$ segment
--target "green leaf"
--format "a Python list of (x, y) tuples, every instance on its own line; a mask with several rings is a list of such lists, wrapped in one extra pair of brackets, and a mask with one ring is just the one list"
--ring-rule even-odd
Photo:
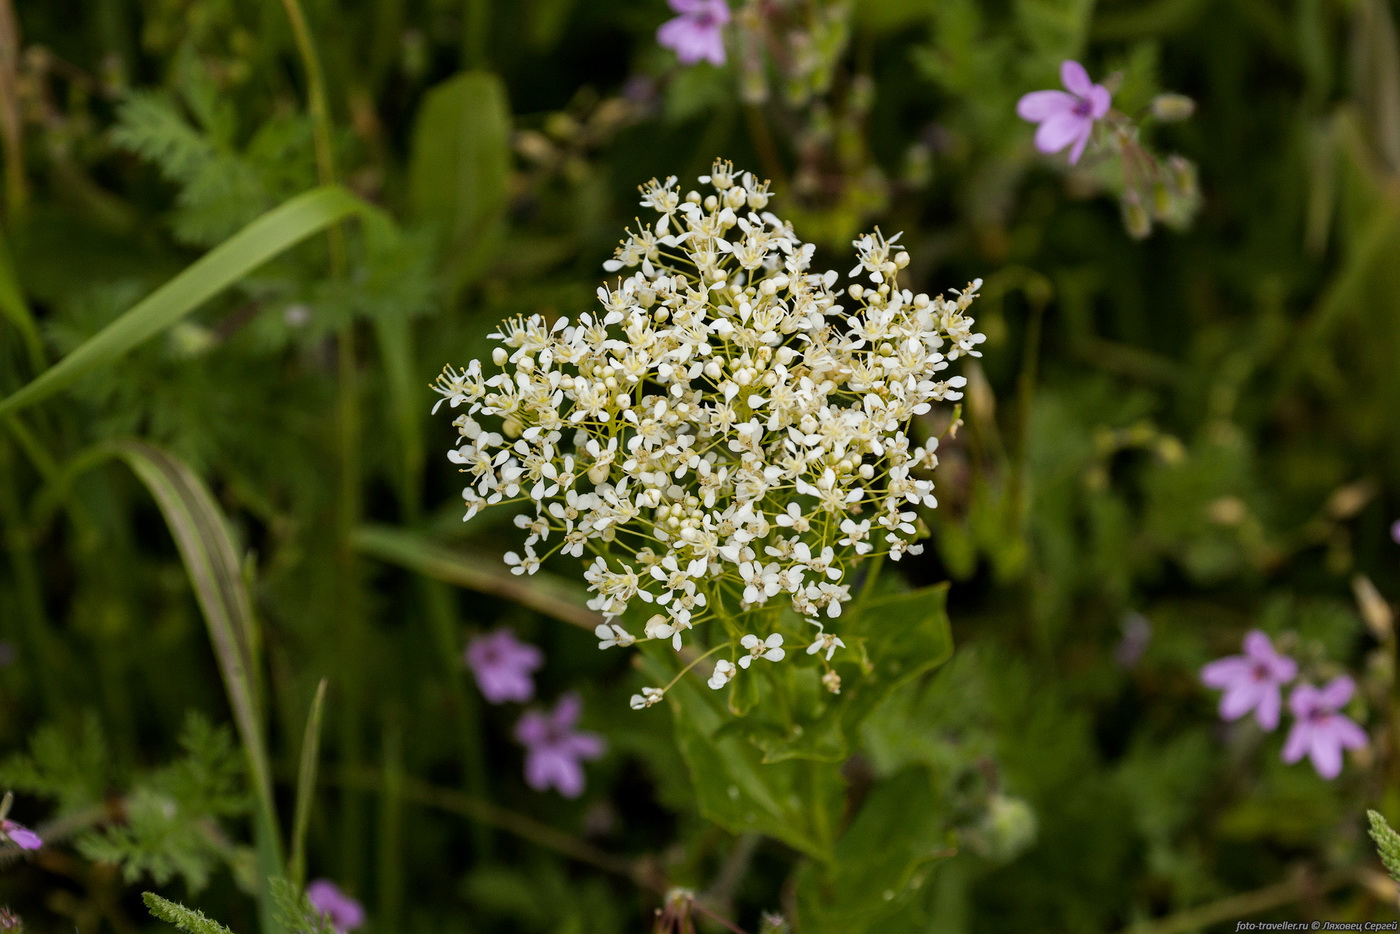
[(368, 204), (339, 186), (327, 186), (301, 194), (263, 215), (225, 241), (12, 395), (0, 400), (0, 415), (8, 414), (38, 402), (90, 372), (115, 362), (123, 354), (184, 318), (209, 299), (270, 260), (310, 236), (350, 216), (373, 210)]
[(1376, 844), (1381, 861), (1390, 875), (1396, 882), (1400, 884), (1400, 835), (1393, 829), (1382, 815), (1373, 810), (1368, 810), (1367, 814), (1370, 824), (1369, 832)]
[(154, 497), (175, 540), (203, 614), (253, 780), (258, 810), (255, 828), (262, 878), (282, 875), (282, 861), (269, 761), (264, 738), (257, 672), (257, 628), (237, 552), (227, 522), (206, 486), (187, 466), (168, 452), (142, 442), (128, 441), (115, 445), (116, 454), (126, 461)]
[(859, 934), (866, 931), (913, 930), (915, 926), (891, 923), (897, 916), (906, 923), (919, 906), (913, 899), (923, 882), (929, 862), (951, 855), (940, 802), (935, 797), (931, 774), (923, 768), (913, 768), (880, 782), (866, 799), (857, 816), (836, 844), (834, 861), (828, 866), (808, 863), (798, 873), (797, 896), (800, 930), (814, 934)]
[(408, 198), (413, 217), (433, 230), (440, 239), (450, 277), (456, 288), (465, 287), (483, 268), (502, 226), (508, 191), (511, 119), (504, 85), (496, 75), (472, 70), (455, 76), (429, 90), (415, 122), (408, 178)]
[(440, 545), (417, 533), (385, 526), (372, 526), (358, 528), (354, 536), (354, 545), (361, 553), (411, 570), (431, 578), (512, 601), (546, 615), (591, 631), (602, 622), (602, 617), (585, 607), (586, 593), (583, 588), (544, 572), (538, 572), (527, 579), (510, 574), (497, 559), (472, 555)]
[(293, 883), (300, 886), (305, 880), (305, 839), (314, 797), (325, 696), (329, 681), (323, 677), (318, 686), (308, 716), (302, 747), (291, 843), (290, 870)]
[[(835, 824), (839, 819), (844, 787), (839, 765), (833, 762), (764, 762), (760, 751), (748, 740), (721, 728), (732, 721), (718, 693), (701, 687), (693, 678), (681, 678), (666, 694), (673, 708), (676, 740), (691, 775), (701, 813), (733, 833), (758, 832), (779, 840), (820, 861), (830, 860)], [(670, 649), (647, 646), (644, 650), (653, 677), (665, 677), (661, 653)]]
[(952, 653), (952, 641), (946, 609), (947, 583), (874, 598), (856, 606), (847, 616), (829, 622), (828, 629), (842, 637), (849, 647), (834, 658), (832, 666), (841, 677), (842, 689), (839, 695), (829, 695), (818, 681), (818, 671), (806, 655), (796, 655), (780, 669), (753, 671), (754, 676), (768, 678), (787, 701), (779, 707), (789, 712), (786, 720), (780, 723), (764, 716), (764, 710), (730, 728), (746, 735), (763, 751), (766, 763), (795, 758), (836, 762), (848, 756), (860, 724), (897, 689), (946, 661)]
[(154, 917), (190, 934), (234, 934), (229, 929), (205, 916), (200, 912), (160, 897), (147, 891), (142, 897), (149, 910)]

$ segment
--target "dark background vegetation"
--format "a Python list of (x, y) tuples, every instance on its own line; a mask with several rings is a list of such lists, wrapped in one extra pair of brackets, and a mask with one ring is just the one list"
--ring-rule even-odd
[[(325, 72), (336, 179), (397, 220), (310, 238), (137, 349), (11, 418), (0, 433), (0, 636), (15, 653), (0, 675), (0, 786), (19, 793), (12, 817), (45, 829), (53, 845), (31, 860), (0, 862), (0, 897), (39, 931), (151, 930), (137, 895), (150, 887), (251, 931), (249, 802), (232, 738), (199, 724), (232, 722), (204, 623), (163, 514), (131, 472), (100, 456), (103, 443), (134, 436), (173, 454), (208, 485), (241, 545), (259, 622), (277, 804), (291, 814), (305, 714), (321, 677), (331, 679), (307, 866), (366, 901), (374, 931), (644, 931), (662, 882), (708, 890), (747, 929), (788, 904), (794, 853), (771, 840), (731, 836), (697, 815), (664, 709), (632, 713), (625, 700), (643, 682), (620, 653), (597, 653), (593, 637), (503, 595), (448, 587), (421, 574), (428, 547), (444, 546), (483, 575), (516, 537), (504, 517), (461, 523), (447, 418), (429, 418), (432, 376), (483, 352), (485, 334), (507, 314), (589, 310), (604, 261), (636, 210), (635, 186), (655, 175), (691, 180), (720, 155), (775, 181), (775, 208), (819, 246), (818, 265), (847, 270), (850, 238), (870, 225), (904, 232), (914, 287), (931, 292), (984, 278), (977, 319), (989, 337), (968, 391), (965, 427), (943, 450), (931, 548), (901, 568), (915, 584), (951, 579), (952, 661), (892, 698), (849, 774), (927, 768), (937, 793), (907, 805), (938, 814), (941, 859), (889, 931), (1190, 930), (1236, 918), (1393, 918), (1363, 827), (1366, 806), (1397, 814), (1393, 642), (1357, 608), (1352, 585), (1363, 574), (1388, 598), (1400, 593), (1400, 365), (1400, 64), (1392, 6), (1377, 0), (856, 2), (829, 81), (789, 93), (770, 62), (768, 99), (745, 101), (741, 69), (681, 68), (653, 39), (663, 3), (568, 0), (306, 0), (305, 13)], [(277, 0), (18, 0), (0, 42), (0, 116), (6, 120), (5, 318), (0, 319), (0, 394), (8, 394), (260, 214), (327, 179), (316, 158), (303, 61)], [(1115, 107), (1137, 115), (1164, 89), (1197, 101), (1189, 121), (1144, 128), (1147, 143), (1196, 162), (1202, 201), (1193, 223), (1133, 239), (1121, 218), (1122, 166), (1110, 152), (1069, 173), (1062, 158), (1036, 155), (1013, 105), (1023, 92), (1051, 86), (1065, 57), (1116, 78)], [(1220, 724), (1196, 672), (1259, 626), (1321, 672), (1350, 671), (1363, 685), (1354, 713), (1374, 740), (1334, 783), (1279, 761), (1280, 737)], [(546, 651), (541, 698), (576, 689), (611, 748), (577, 803), (525, 788), (509, 710), (482, 707), (458, 655), (468, 635), (506, 623)], [(776, 36), (830, 5), (760, 2)], [(411, 553), (391, 560), (363, 532), (390, 528)], [(567, 559), (550, 570), (572, 586), (581, 576)]]

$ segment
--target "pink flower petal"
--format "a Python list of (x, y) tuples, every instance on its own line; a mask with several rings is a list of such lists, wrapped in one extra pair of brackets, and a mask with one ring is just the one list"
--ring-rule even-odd
[(1250, 673), (1250, 664), (1243, 656), (1229, 656), (1207, 663), (1201, 670), (1201, 679), (1207, 686), (1219, 689), (1227, 688), (1234, 682), (1243, 678), (1248, 678)]
[(1111, 105), (1111, 96), (1108, 90), (1100, 85), (1093, 85), (1087, 97), (1091, 107), (1090, 116), (1094, 119), (1100, 119), (1106, 115)]
[(1325, 730), (1314, 730), (1311, 741), (1310, 758), (1316, 770), (1321, 777), (1330, 780), (1334, 779), (1340, 774), (1342, 767), (1342, 754), (1340, 744), (1335, 736)]
[(1293, 725), (1282, 752), (1282, 760), (1287, 763), (1294, 763), (1300, 760), (1310, 747), (1312, 730), (1310, 724), (1304, 720), (1298, 720)]
[(1260, 686), (1257, 682), (1249, 681), (1238, 681), (1231, 685), (1221, 699), (1219, 710), (1221, 717), (1226, 720), (1235, 720), (1252, 710), (1260, 703), (1261, 695)]
[(1057, 113), (1072, 111), (1076, 102), (1073, 96), (1062, 91), (1054, 90), (1043, 90), (1028, 93), (1021, 97), (1017, 105), (1017, 113), (1022, 119), (1035, 122), (1042, 121)]
[(1070, 92), (1080, 98), (1088, 98), (1091, 90), (1094, 86), (1085, 69), (1080, 63), (1072, 60), (1064, 60), (1061, 67), (1061, 78), (1063, 86)]
[(1368, 744), (1368, 736), (1362, 728), (1349, 718), (1337, 714), (1329, 725), (1333, 734), (1344, 748), (1356, 749), (1365, 748)]
[(1316, 688), (1310, 685), (1303, 684), (1294, 688), (1289, 697), (1289, 708), (1296, 717), (1305, 718), (1312, 714), (1319, 706), (1318, 698), (1319, 694)]
[(1035, 145), (1043, 153), (1054, 153), (1063, 149), (1078, 138), (1084, 128), (1084, 119), (1072, 112), (1054, 114), (1041, 123), (1035, 135)]
[(1350, 700), (1354, 692), (1355, 686), (1353, 681), (1350, 677), (1343, 675), (1334, 679), (1318, 692), (1318, 705), (1331, 710), (1338, 710)]
[(1082, 132), (1081, 132), (1069, 154), (1068, 160), (1071, 165), (1076, 165), (1084, 151), (1084, 150), (1092, 135), (1092, 123), (1083, 126)]
[(1256, 720), (1265, 731), (1273, 731), (1279, 724), (1281, 705), (1281, 694), (1277, 686), (1272, 684), (1266, 684), (1262, 689), (1256, 709)]

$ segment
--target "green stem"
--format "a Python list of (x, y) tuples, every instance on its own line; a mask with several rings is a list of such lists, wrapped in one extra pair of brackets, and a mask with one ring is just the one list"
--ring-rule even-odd
[(477, 69), (486, 68), (489, 47), (490, 11), (488, 0), (465, 0), (463, 45), (464, 61), (467, 68)]

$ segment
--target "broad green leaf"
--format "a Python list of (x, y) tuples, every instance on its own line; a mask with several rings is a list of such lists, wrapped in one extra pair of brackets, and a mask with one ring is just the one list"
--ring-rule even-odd
[(257, 840), (262, 878), (282, 875), (282, 861), (269, 760), (264, 737), (257, 663), (259, 640), (251, 602), (236, 549), (225, 518), (206, 486), (189, 467), (166, 451), (136, 440), (116, 444), (115, 453), (125, 460), (154, 497), (173, 536), (203, 614), (253, 780), (258, 809), (255, 833)]
[(418, 533), (386, 526), (365, 526), (357, 530), (354, 536), (355, 547), (361, 553), (447, 583), (510, 600), (541, 613), (591, 631), (603, 621), (601, 616), (585, 607), (586, 593), (582, 588), (543, 572), (526, 577), (511, 575), (498, 559), (472, 555), (435, 543)]
[(413, 128), (407, 195), (414, 219), (432, 229), (440, 239), (452, 281), (459, 288), (467, 284), (483, 268), (501, 228), (508, 191), (511, 119), (504, 85), (498, 77), (487, 72), (469, 71), (457, 75), (428, 91)]
[(751, 669), (747, 677), (766, 681), (765, 690), (781, 694), (781, 703), (769, 704), (751, 700), (752, 714), (726, 727), (726, 732), (742, 735), (763, 751), (764, 762), (799, 759), (839, 762), (848, 756), (859, 724), (896, 689), (946, 661), (953, 651), (946, 606), (947, 583), (911, 591), (880, 596), (857, 605), (840, 619), (828, 621), (827, 628), (848, 644), (832, 658), (832, 667), (841, 677), (841, 694), (832, 696), (820, 683), (815, 658), (794, 651), (780, 667)]
[[(830, 860), (834, 826), (839, 819), (844, 787), (837, 762), (764, 762), (760, 751), (746, 739), (722, 729), (732, 720), (718, 692), (709, 691), (690, 676), (681, 678), (666, 694), (673, 707), (676, 740), (691, 776), (701, 813), (733, 833), (757, 832), (775, 838), (820, 861)], [(663, 650), (648, 645), (644, 650), (653, 677), (664, 677)]]
[(200, 259), (19, 390), (0, 401), (0, 415), (11, 413), (41, 400), (92, 371), (108, 365), (133, 348), (181, 320), (213, 296), (308, 237), (348, 217), (373, 210), (371, 206), (339, 186), (327, 186), (306, 192), (269, 211)]
[(808, 863), (798, 873), (797, 898), (800, 930), (813, 934), (847, 934), (916, 929), (910, 916), (919, 910), (914, 898), (923, 883), (927, 864), (950, 854), (941, 805), (935, 798), (932, 778), (924, 768), (909, 769), (879, 783), (866, 798), (854, 820), (836, 843), (835, 857), (829, 866)]

